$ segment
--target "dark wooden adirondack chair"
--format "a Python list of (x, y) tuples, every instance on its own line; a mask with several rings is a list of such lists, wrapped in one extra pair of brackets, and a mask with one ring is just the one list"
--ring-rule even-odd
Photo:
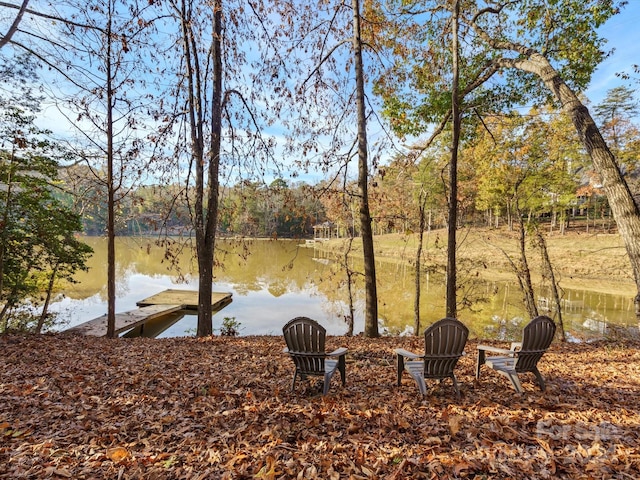
[(295, 365), (295, 370), (291, 388), (293, 392), (298, 375), (304, 380), (307, 376), (323, 376), (323, 395), (327, 394), (332, 376), (336, 371), (340, 372), (342, 382), (344, 386), (346, 378), (345, 366), (346, 348), (339, 348), (329, 353), (325, 353), (325, 343), (326, 329), (320, 325), (316, 321), (306, 317), (298, 317), (289, 321), (282, 329), (287, 346), (284, 350), (292, 359)]
[[(517, 392), (522, 393), (522, 387), (518, 377), (520, 373), (530, 372), (534, 373), (541, 391), (545, 391), (545, 382), (537, 367), (538, 362), (550, 345), (555, 335), (556, 326), (552, 319), (546, 316), (538, 316), (529, 322), (523, 329), (522, 342), (512, 343), (510, 349), (504, 349), (483, 345), (478, 346), (476, 378), (479, 378), (481, 365), (486, 365), (509, 379)], [(486, 356), (485, 352), (495, 353), (499, 356)]]
[(397, 361), (397, 385), (401, 385), (402, 374), (403, 370), (407, 371), (415, 381), (422, 395), (426, 395), (426, 386), (425, 379), (434, 379), (442, 381), (447, 378), (451, 378), (458, 398), (460, 393), (457, 381), (454, 373), (454, 369), (459, 359), (464, 353), (464, 349), (469, 333), (468, 328), (459, 320), (452, 318), (444, 318), (431, 325), (425, 332), (425, 351), (424, 355), (418, 355), (403, 349), (396, 349)]

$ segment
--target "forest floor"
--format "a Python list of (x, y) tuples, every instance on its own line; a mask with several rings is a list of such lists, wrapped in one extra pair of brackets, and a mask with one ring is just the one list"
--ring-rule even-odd
[(328, 396), (320, 396), (318, 382), (300, 382), (290, 392), (293, 364), (282, 352), (285, 343), (281, 337), (226, 337), (154, 339), (110, 339), (55, 335), (0, 335), (0, 479), (431, 479), (477, 478), (486, 479), (640, 479), (640, 341), (622, 340), (588, 344), (564, 344), (555, 342), (539, 363), (548, 388), (541, 393), (530, 374), (523, 375), (524, 394), (516, 394), (506, 379), (487, 368), (478, 381), (474, 377), (477, 340), (470, 340), (456, 370), (463, 394), (458, 400), (450, 382), (433, 383), (424, 399), (406, 373), (400, 387), (396, 387), (395, 347), (420, 352), (424, 340), (407, 337), (360, 338), (330, 337), (328, 348), (348, 346), (346, 387), (334, 378)]
[[(576, 226), (561, 234), (557, 232), (547, 232), (546, 240), (548, 252), (557, 280), (562, 287), (595, 291), (603, 293), (635, 296), (637, 292), (624, 243), (619, 234), (591, 230), (587, 231), (585, 227)], [(512, 280), (516, 278), (510, 262), (519, 263), (519, 246), (517, 233), (504, 228), (475, 228), (457, 231), (458, 244), (457, 261), (461, 273), (476, 275), (491, 281)], [(418, 237), (415, 233), (375, 235), (374, 244), (376, 259), (388, 259), (414, 264)], [(446, 262), (447, 233), (444, 228), (424, 234), (423, 267), (444, 273)], [(527, 240), (526, 251), (534, 280), (540, 280), (541, 252)], [(341, 251), (345, 244), (344, 239), (333, 239), (321, 243), (317, 248), (332, 251)], [(360, 242), (353, 242), (353, 255), (361, 255)]]

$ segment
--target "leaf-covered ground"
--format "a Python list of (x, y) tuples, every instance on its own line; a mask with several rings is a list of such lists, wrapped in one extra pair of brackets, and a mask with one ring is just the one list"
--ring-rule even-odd
[(346, 388), (334, 376), (329, 395), (321, 397), (318, 383), (302, 382), (291, 393), (292, 362), (281, 353), (284, 343), (279, 337), (216, 337), (204, 339), (104, 339), (55, 335), (36, 336), (0, 336), (0, 478), (217, 479), (315, 479), (581, 478), (640, 478), (640, 342), (554, 345), (539, 364), (548, 384), (546, 393), (539, 392), (528, 373), (522, 381), (526, 393), (517, 396), (505, 378), (487, 369), (478, 382), (474, 378), (476, 344), (470, 341), (457, 370), (463, 397), (457, 400), (450, 382), (434, 383), (424, 400), (406, 373), (400, 388), (396, 387), (394, 348), (400, 347), (419, 352), (423, 342), (412, 338), (330, 338), (330, 347), (349, 347)]

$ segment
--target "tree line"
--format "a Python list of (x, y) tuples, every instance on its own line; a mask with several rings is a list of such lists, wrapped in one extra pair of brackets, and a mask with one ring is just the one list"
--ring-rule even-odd
[[(524, 116), (519, 113), (490, 117), (464, 142), (461, 149), (458, 184), (459, 226), (515, 227), (519, 215), (547, 223), (550, 231), (561, 233), (574, 222), (587, 231), (604, 226), (608, 229), (615, 227), (600, 177), (594, 169), (566, 115), (547, 107), (528, 111)], [(328, 221), (337, 234), (344, 237), (360, 234), (357, 218), (357, 185), (353, 180), (341, 183), (341, 188), (331, 188), (330, 182), (324, 181), (315, 184), (279, 178), (268, 183), (248, 181), (220, 188), (218, 234), (224, 236), (287, 238), (308, 238), (314, 234), (314, 228)], [(398, 155), (379, 168), (369, 178), (370, 201), (373, 231), (377, 234), (420, 231), (420, 201), (426, 210), (426, 228), (444, 228), (447, 224), (446, 199), (446, 179), (441, 175), (448, 162), (446, 142), (437, 142), (417, 161), (410, 155)], [(190, 228), (188, 204), (175, 201), (180, 184), (139, 185), (121, 202), (116, 227), (117, 235), (186, 234)], [(616, 154), (625, 178), (636, 198), (640, 195), (640, 132), (633, 119), (637, 109), (632, 90), (621, 86), (610, 91), (605, 99), (595, 107), (602, 131), (609, 142), (616, 145)], [(58, 193), (60, 200), (73, 210), (82, 209), (82, 231), (89, 235), (103, 235), (106, 229), (106, 195), (86, 178), (84, 196)], [(81, 191), (80, 184), (66, 185), (81, 178), (80, 171), (72, 174), (66, 169), (59, 172), (67, 191)]]

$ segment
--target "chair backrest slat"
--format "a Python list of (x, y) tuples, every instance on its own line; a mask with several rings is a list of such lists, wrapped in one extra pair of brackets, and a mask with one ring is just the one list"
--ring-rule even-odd
[(539, 316), (530, 321), (523, 329), (522, 346), (518, 354), (515, 370), (518, 372), (526, 372), (534, 369), (540, 359), (552, 343), (556, 330), (556, 326), (552, 319), (547, 316)]
[(447, 317), (436, 322), (425, 330), (425, 355), (424, 360), (426, 377), (442, 376), (445, 377), (451, 375), (455, 367), (458, 360), (462, 355), (468, 338), (469, 330), (463, 323), (456, 319)]
[(297, 369), (301, 374), (316, 375), (321, 374), (324, 370), (325, 346), (326, 329), (316, 322), (316, 321), (306, 317), (296, 317), (288, 322), (283, 328), (283, 333), (289, 354), (293, 359)]

